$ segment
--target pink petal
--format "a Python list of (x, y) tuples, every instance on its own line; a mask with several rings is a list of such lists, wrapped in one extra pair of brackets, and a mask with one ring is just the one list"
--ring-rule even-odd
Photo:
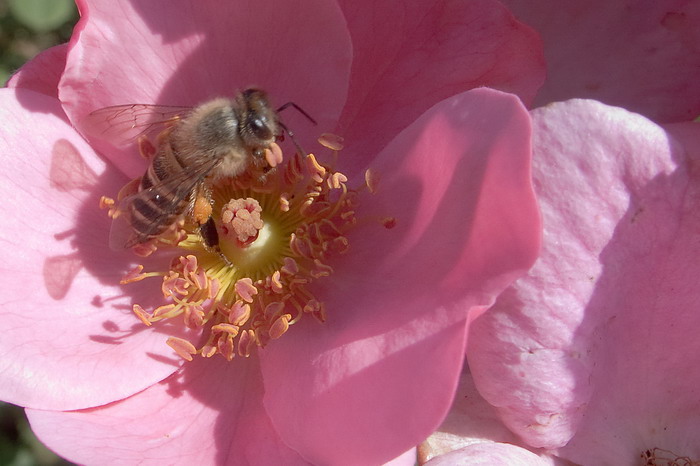
[(623, 107), (660, 121), (680, 121), (693, 119), (700, 114), (700, 88), (697, 84), (700, 65), (700, 31), (697, 26), (700, 21), (700, 8), (697, 2), (683, 0), (645, 1), (626, 0), (622, 1), (595, 0), (585, 2), (552, 0), (532, 3), (515, 0), (504, 0), (519, 19), (532, 26), (542, 35), (548, 67), (547, 79), (535, 103), (541, 105), (574, 97), (584, 97)]
[[(700, 130), (695, 123), (672, 128), (670, 134), (680, 137), (681, 145), (672, 140), (662, 154), (668, 154), (679, 165), (672, 173), (657, 176), (637, 195), (602, 255), (604, 272), (599, 281), (602, 301), (593, 303), (593, 316), (601, 326), (589, 343), (598, 362), (590, 377), (595, 390), (584, 419), (572, 441), (558, 453), (562, 456), (584, 464), (621, 463), (638, 459), (643, 451), (656, 449), (657, 458), (667, 458), (683, 463), (682, 456), (696, 462), (700, 460), (700, 445), (697, 440), (700, 429), (700, 400), (697, 389), (700, 385), (700, 371), (696, 357), (700, 352), (700, 340), (696, 337), (700, 326), (700, 291), (698, 287), (700, 245), (698, 238), (700, 219), (697, 214), (700, 197), (700, 173), (697, 168), (700, 161)], [(611, 275), (609, 267), (619, 268), (623, 273)], [(604, 307), (616, 305), (614, 312), (604, 313)]]
[(169, 375), (181, 364), (164, 343), (166, 336), (178, 330), (171, 328), (141, 333), (142, 325), (130, 311), (132, 300), (148, 302), (138, 289), (128, 291), (117, 284), (120, 278), (131, 265), (126, 255), (116, 254), (106, 249), (109, 223), (106, 213), (97, 207), (101, 194), (114, 194), (124, 179), (102, 161), (64, 119), (58, 100), (25, 89), (3, 89), (0, 93), (0, 117), (4, 123), (0, 129), (0, 157), (4, 158), (4, 181), (0, 186), (3, 202), (3, 227), (0, 237), (3, 244), (2, 318), (4, 331), (0, 343), (0, 399), (20, 405), (45, 409), (72, 409), (99, 405), (134, 393)]
[[(496, 293), (531, 265), (537, 255), (539, 237), (539, 217), (529, 180), (530, 128), (528, 115), (517, 97), (482, 88), (439, 103), (401, 134), (379, 156), (374, 167), (383, 177), (376, 196), (367, 195), (357, 213), (366, 219), (349, 235), (351, 251), (333, 264), (335, 271), (331, 285), (315, 291), (328, 308), (328, 320), (325, 325), (306, 319), (293, 328), (294, 338), (283, 338), (266, 348), (261, 358), (266, 389), (265, 405), (283, 440), (314, 463), (328, 463), (342, 457), (347, 463), (372, 464), (385, 461), (421, 441), (437, 426), (448, 409), (461, 368), (466, 322), (470, 311), (490, 305)], [(396, 228), (386, 230), (373, 220), (389, 214), (397, 218)]]
[(515, 445), (505, 443), (487, 442), (482, 442), (473, 444), (463, 448), (438, 457), (425, 464), (428, 466), (476, 466), (480, 465), (491, 466), (497, 465), (508, 466), (512, 465), (523, 466), (544, 466), (556, 464), (552, 458), (542, 458), (535, 454), (525, 449)]
[(43, 51), (19, 69), (7, 82), (7, 87), (29, 89), (52, 97), (57, 98), (58, 94), (58, 83), (65, 67), (68, 44), (62, 44)]
[(519, 439), (503, 425), (494, 407), (487, 403), (476, 390), (471, 375), (465, 371), (461, 375), (454, 401), (447, 416), (437, 430), (431, 434), (429, 438), (420, 445), (419, 450), (420, 463), (422, 464), (434, 458), (463, 448), (473, 444), (498, 442), (517, 444)]
[(469, 1), (443, 0), (436, 2), (370, 1), (345, 0), (340, 2), (347, 19), (354, 46), (354, 57), (348, 100), (336, 133), (345, 137), (347, 152), (351, 153), (354, 166), (362, 167), (396, 135), (437, 102), (471, 88), (486, 86), (517, 94), (526, 102), (531, 102), (544, 79), (544, 64), (539, 37), (528, 27), (515, 21), (511, 14), (497, 2), (488, 0)]
[(414, 447), (395, 458), (384, 464), (383, 466), (414, 466), (416, 463), (416, 448)]
[(471, 374), (463, 372), (460, 378), (454, 400), (447, 416), (440, 426), (427, 440), (420, 445), (419, 452), (421, 464), (434, 458), (465, 447), (474, 444), (486, 442), (504, 442), (518, 444), (518, 438), (503, 425), (494, 407), (487, 403), (481, 396), (474, 385)]
[(491, 404), (498, 407), (507, 425), (533, 446), (557, 447), (570, 444), (560, 451), (567, 458), (579, 464), (628, 464), (638, 461), (642, 450), (656, 446), (697, 457), (700, 452), (688, 442), (699, 430), (697, 393), (693, 390), (700, 382), (700, 372), (692, 356), (700, 349), (695, 333), (698, 325), (697, 264), (698, 246), (697, 202), (696, 171), (686, 172), (688, 161), (685, 151), (659, 127), (637, 115), (589, 101), (571, 101), (534, 111), (534, 176), (544, 218), (545, 240), (541, 257), (528, 275), (500, 296), (496, 306), (473, 323), (469, 346), (469, 361), (478, 389)]
[[(94, 110), (111, 105), (137, 103), (175, 105), (191, 105), (219, 96), (231, 95), (237, 89), (253, 85), (266, 89), (278, 106), (290, 100), (298, 103), (319, 122), (319, 128), (329, 128), (337, 119), (346, 96), (351, 55), (350, 39), (340, 10), (334, 3), (319, 0), (286, 2), (267, 0), (248, 3), (233, 1), (132, 2), (125, 0), (78, 1), (83, 16), (71, 49), (59, 93), (71, 121), (81, 129), (81, 119)], [(283, 116), (292, 128), (309, 128), (309, 122), (291, 110)], [(119, 158), (125, 155), (102, 144), (98, 146), (108, 157)], [(127, 172), (142, 169), (135, 157), (133, 164), (120, 164)]]
[(303, 465), (309, 464), (280, 441), (262, 407), (263, 388), (258, 365), (254, 358), (230, 363), (219, 357), (210, 359), (196, 358), (166, 380), (124, 400), (102, 407), (82, 411), (66, 412), (27, 410), (32, 429), (47, 446), (65, 458), (80, 464), (141, 465), (221, 465), (266, 464)]
[(447, 417), (440, 427), (419, 447), (419, 463), (430, 465), (473, 465), (477, 464), (492, 465), (548, 465), (559, 464), (565, 466), (565, 462), (543, 452), (533, 452), (521, 446), (518, 438), (503, 425), (495, 409), (482, 398), (474, 386), (471, 374), (465, 371), (460, 378), (460, 383), (453, 404)]

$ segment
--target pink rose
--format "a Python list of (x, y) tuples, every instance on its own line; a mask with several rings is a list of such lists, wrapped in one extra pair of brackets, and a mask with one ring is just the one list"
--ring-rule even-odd
[(697, 2), (685, 0), (624, 0), (618, 1), (596, 0), (582, 2), (575, 0), (542, 0), (535, 2), (524, 2), (516, 0), (502, 0), (520, 20), (533, 27), (542, 37), (547, 68), (547, 77), (534, 102), (535, 106), (575, 98), (589, 98), (636, 112), (658, 122), (678, 122), (691, 120), (700, 115), (700, 87), (697, 83), (700, 69), (700, 28), (700, 8)]
[[(494, 465), (497, 452), (513, 453), (507, 463), (527, 464), (521, 455), (539, 454), (536, 462), (590, 464), (695, 464), (700, 458), (698, 442), (696, 337), (698, 297), (694, 271), (697, 245), (696, 198), (698, 146), (698, 125), (683, 123), (661, 128), (630, 110), (659, 122), (685, 122), (700, 115), (698, 4), (682, 0), (622, 2), (520, 2), (504, 0), (518, 18), (542, 34), (548, 71), (546, 80), (533, 104), (550, 106), (533, 111), (534, 178), (544, 217), (544, 245), (541, 257), (529, 274), (503, 293), (494, 307), (472, 325), (469, 344), (469, 367), (478, 391), (496, 408), (495, 423), (520, 436), (493, 435), (493, 429), (468, 430), (480, 409), (460, 407), (460, 399), (472, 393), (461, 389), (447, 421), (422, 448), (424, 458), (444, 454), (429, 463), (446, 462), (472, 464), (479, 458)], [(436, 448), (435, 441), (455, 431), (460, 422), (463, 435), (451, 435), (449, 445)], [(587, 98), (628, 109), (612, 108), (593, 101), (553, 102), (576, 97)], [(517, 443), (525, 449), (495, 447), (493, 442)]]
[[(137, 2), (78, 1), (82, 18), (69, 45), (51, 49), (23, 68), (0, 94), (7, 179), (1, 187), (6, 201), (4, 239), (7, 269), (5, 292), (1, 399), (26, 407), (33, 430), (54, 451), (76, 463), (223, 464), (379, 464), (406, 452), (433, 431), (448, 410), (462, 366), (468, 322), (535, 261), (539, 240), (539, 219), (530, 181), (530, 119), (518, 97), (491, 89), (466, 90), (487, 85), (530, 101), (543, 77), (537, 37), (492, 1), (447, 1), (427, 7), (410, 7), (401, 2), (256, 2), (254, 6), (218, 1)], [(253, 84), (266, 89), (277, 104), (294, 100), (318, 121), (317, 128), (292, 111), (282, 116), (301, 144), (330, 170), (346, 173), (348, 189), (357, 190), (356, 226), (347, 231), (348, 252), (329, 258), (330, 276), (313, 282), (309, 289), (326, 310), (325, 324), (308, 315), (263, 348), (254, 348), (249, 358), (200, 357), (186, 363), (164, 342), (170, 337), (182, 338), (202, 349), (211, 328), (177, 318), (147, 327), (130, 312), (134, 303), (149, 311), (165, 303), (156, 278), (122, 286), (118, 282), (137, 262), (163, 273), (172, 257), (140, 259), (129, 251), (116, 253), (107, 248), (110, 222), (98, 205), (102, 195), (113, 196), (130, 177), (143, 175), (146, 164), (131, 146), (117, 147), (98, 137), (82, 139), (84, 117), (103, 106), (133, 103), (191, 105)], [(315, 140), (321, 132), (330, 130), (346, 138), (336, 166)], [(375, 195), (362, 188), (367, 167), (381, 176)], [(287, 146), (284, 159), (291, 160), (293, 151)]]
[[(545, 224), (542, 254), (530, 272), (501, 294), (493, 307), (470, 326), (468, 353), (470, 375), (479, 393), (493, 407), (483, 408), (483, 403), (459, 404), (470, 393), (469, 382), (459, 391), (449, 420), (463, 432), (438, 448), (424, 447), (424, 458), (451, 451), (439, 461), (471, 461), (507, 453), (512, 460), (537, 453), (533, 464), (641, 464), (642, 460), (657, 464), (687, 464), (700, 458), (697, 434), (700, 428), (697, 389), (700, 373), (697, 362), (700, 291), (697, 286), (698, 222), (700, 131), (693, 122), (663, 128), (638, 115), (592, 101), (574, 100), (533, 110), (533, 177)], [(489, 428), (468, 430), (481, 411), (496, 408)], [(487, 448), (494, 441), (521, 445), (520, 449)], [(445, 424), (431, 439), (436, 440), (455, 429)], [(510, 437), (504, 426), (518, 436)]]

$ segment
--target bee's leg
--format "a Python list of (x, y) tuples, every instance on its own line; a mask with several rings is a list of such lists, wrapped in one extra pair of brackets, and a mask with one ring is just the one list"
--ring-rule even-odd
[(263, 169), (266, 165), (265, 154), (265, 149), (260, 147), (256, 148), (252, 151), (252, 163), (253, 167), (257, 170)]
[(219, 238), (215, 223), (212, 217), (210, 217), (204, 224), (200, 225), (199, 230), (203, 242), (206, 248), (209, 250), (219, 251)]
[(233, 265), (225, 255), (224, 255), (219, 246), (219, 235), (213, 218), (209, 217), (207, 221), (199, 226), (199, 232), (205, 247), (208, 251), (215, 253), (229, 266)]
[[(256, 179), (258, 183), (262, 184), (266, 183), (270, 174), (275, 172), (276, 168), (269, 163), (268, 153), (271, 152), (270, 149), (260, 148), (255, 148), (252, 153), (252, 166), (250, 170), (251, 175)], [(279, 152), (281, 158), (281, 149)], [(278, 148), (280, 147), (275, 144)]]
[(192, 216), (194, 220), (199, 226), (199, 231), (203, 244), (208, 251), (218, 254), (228, 266), (232, 265), (226, 256), (222, 252), (219, 246), (219, 237), (215, 221), (211, 215), (212, 213), (211, 197), (206, 186), (200, 185), (195, 194), (192, 210)]
[(199, 186), (194, 194), (194, 198), (192, 206), (192, 216), (194, 221), (200, 226), (206, 223), (211, 217), (212, 211), (211, 198), (206, 187), (202, 185)]

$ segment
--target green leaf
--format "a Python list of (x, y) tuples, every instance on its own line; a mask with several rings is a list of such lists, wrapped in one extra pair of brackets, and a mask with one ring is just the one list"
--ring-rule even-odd
[(0, 65), (0, 87), (4, 87), (8, 79), (10, 78), (11, 74), (4, 66)]
[(9, 0), (9, 8), (11, 13), (15, 18), (19, 22), (38, 33), (47, 32), (57, 28), (72, 18), (75, 12), (75, 6), (73, 0)]

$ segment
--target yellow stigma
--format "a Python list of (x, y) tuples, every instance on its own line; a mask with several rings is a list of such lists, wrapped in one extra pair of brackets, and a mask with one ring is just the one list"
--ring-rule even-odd
[[(205, 247), (196, 222), (185, 222), (174, 227), (167, 240), (153, 241), (149, 249), (172, 250), (174, 257), (168, 270), (145, 272), (140, 265), (124, 277), (122, 283), (129, 283), (151, 277), (162, 278), (161, 291), (166, 303), (148, 312), (136, 303), (133, 307), (134, 313), (146, 326), (167, 319), (179, 318), (189, 328), (203, 330), (205, 335), (199, 344), (173, 337), (167, 343), (182, 357), (190, 361), (194, 355), (210, 357), (218, 353), (230, 360), (237, 355), (247, 357), (255, 347), (263, 347), (284, 334), (306, 314), (321, 322), (325, 322), (326, 310), (324, 304), (313, 295), (312, 285), (331, 276), (333, 257), (347, 252), (350, 245), (345, 233), (354, 226), (357, 191), (347, 187), (347, 176), (319, 162), (314, 155), (296, 153), (264, 175), (251, 171), (234, 178), (219, 180), (212, 186), (213, 218), (219, 237), (219, 245), (215, 250)], [(107, 209), (113, 204), (103, 199), (101, 204)]]
[(221, 215), (221, 230), (225, 238), (235, 242), (240, 248), (250, 244), (258, 238), (258, 235), (264, 224), (261, 217), (262, 208), (257, 200), (251, 197), (244, 199), (232, 199), (222, 208)]

